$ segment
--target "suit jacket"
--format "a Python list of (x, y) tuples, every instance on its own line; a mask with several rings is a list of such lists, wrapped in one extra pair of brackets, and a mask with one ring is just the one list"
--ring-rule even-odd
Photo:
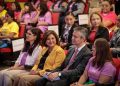
[[(114, 48), (116, 48), (112, 50), (112, 53), (113, 57), (118, 57), (116, 56), (120, 57), (120, 27), (114, 34), (111, 40), (110, 41), (110, 47)], [(119, 49), (118, 50), (118, 48), (119, 48)]]
[[(77, 25), (74, 24), (70, 29), (68, 35), (68, 43), (66, 47), (67, 47), (68, 50), (69, 47), (72, 43), (72, 36), (74, 29)], [(64, 34), (65, 29), (65, 25), (63, 25), (60, 38), (62, 39), (60, 41), (64, 42), (65, 40), (63, 36)]]
[(65, 68), (66, 68), (66, 67), (68, 64), (74, 52), (75, 48), (71, 48), (68, 52), (67, 56), (65, 60), (61, 66), (62, 67), (60, 67), (53, 71), (61, 71), (62, 71), (61, 74), (61, 77), (59, 78), (64, 79), (69, 79), (67, 80), (71, 82), (70, 83), (77, 81), (79, 78), (83, 73), (88, 61), (91, 56), (92, 58), (92, 53), (91, 52), (87, 46), (84, 46), (79, 52), (77, 55), (76, 59), (75, 60), (71, 66), (69, 67), (67, 71), (63, 71), (62, 70)]
[[(63, 62), (65, 58), (65, 54), (64, 51), (60, 46), (56, 45), (55, 45), (53, 49), (46, 59), (46, 60), (44, 64), (43, 70), (41, 70), (40, 69), (39, 74), (42, 75), (48, 70), (52, 70), (60, 66), (61, 66), (61, 65)], [(31, 69), (33, 70), (37, 70), (38, 68), (38, 66), (42, 57), (46, 52), (48, 49), (48, 47), (43, 47), (43, 49), (40, 53), (38, 58), (33, 68)]]

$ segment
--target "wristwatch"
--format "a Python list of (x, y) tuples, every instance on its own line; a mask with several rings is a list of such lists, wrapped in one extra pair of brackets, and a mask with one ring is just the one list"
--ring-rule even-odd
[(59, 71), (58, 76), (61, 77), (61, 73)]

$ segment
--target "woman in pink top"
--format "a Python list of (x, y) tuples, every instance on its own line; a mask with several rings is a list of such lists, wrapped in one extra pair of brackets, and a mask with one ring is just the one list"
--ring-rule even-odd
[[(93, 51), (93, 58), (90, 59), (87, 65), (83, 74), (80, 78), (77, 84), (77, 86), (84, 86), (82, 85), (87, 86), (114, 86), (115, 82), (114, 84), (115, 73), (116, 75), (116, 69), (114, 65), (113, 66), (111, 51), (110, 53), (110, 48), (108, 43), (106, 39), (100, 38), (99, 38), (94, 42)], [(89, 79), (89, 83), (86, 83), (87, 79)]]
[(40, 3), (39, 8), (38, 6), (38, 11), (36, 17), (34, 18), (34, 22), (39, 22), (37, 24), (37, 28), (39, 28), (43, 33), (47, 30), (48, 26), (48, 25), (52, 24), (52, 17), (51, 13), (48, 9), (46, 4), (44, 3)]
[(32, 19), (33, 21), (33, 19), (36, 15), (37, 14), (35, 10), (30, 2), (26, 2), (24, 5), (24, 9), (23, 10), (22, 9), (19, 17), (19, 21), (27, 25), (30, 23), (33, 23)]
[(101, 15), (103, 18), (103, 22), (104, 26), (105, 26), (110, 30), (108, 31), (113, 31), (114, 28), (112, 27), (116, 24), (117, 14), (116, 16), (115, 12), (111, 11), (113, 10), (112, 6), (112, 2), (107, 0), (106, 0), (102, 1), (101, 5), (102, 3), (102, 8)]

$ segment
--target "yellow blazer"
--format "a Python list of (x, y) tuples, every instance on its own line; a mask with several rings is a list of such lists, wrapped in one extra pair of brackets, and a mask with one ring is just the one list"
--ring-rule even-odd
[[(63, 62), (66, 56), (65, 57), (65, 52), (64, 51), (60, 46), (56, 45), (55, 45), (53, 49), (47, 58), (44, 64), (43, 70), (39, 70), (39, 74), (42, 76), (46, 71), (45, 72), (46, 69), (51, 70), (55, 69), (60, 66), (61, 66), (61, 65)], [(40, 60), (45, 53), (48, 49), (47, 47), (43, 47), (42, 51), (41, 51), (37, 60), (33, 68), (32, 69), (32, 70), (37, 71), (38, 69), (38, 67)]]

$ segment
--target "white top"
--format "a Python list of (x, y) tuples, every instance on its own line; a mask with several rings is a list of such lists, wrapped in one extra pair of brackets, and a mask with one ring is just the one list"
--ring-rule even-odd
[[(29, 54), (26, 59), (25, 65), (33, 66), (35, 62), (38, 57), (39, 53), (42, 49), (41, 46), (36, 46), (36, 47), (33, 51), (33, 52), (31, 56)], [(17, 63), (19, 63), (20, 64), (23, 56), (24, 54), (24, 52), (21, 52), (16, 62)]]

